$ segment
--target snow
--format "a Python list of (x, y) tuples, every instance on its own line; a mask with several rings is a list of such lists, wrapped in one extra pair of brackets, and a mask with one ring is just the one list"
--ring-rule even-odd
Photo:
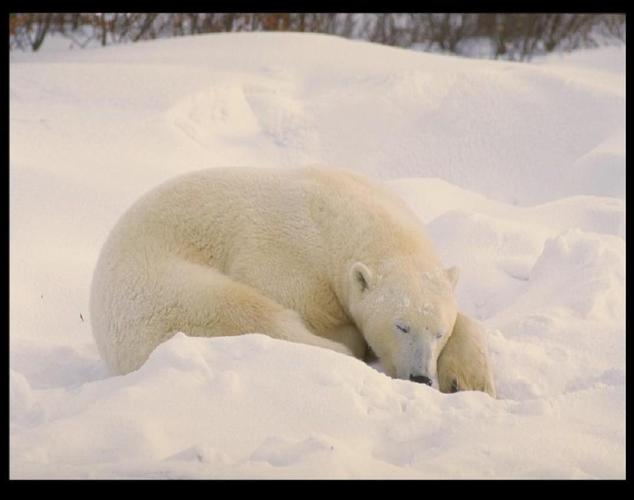
[[(625, 48), (612, 47), (543, 58), (531, 64), (469, 59), (410, 51), (321, 35), (240, 33), (199, 36), (93, 49), (10, 55), (10, 477), (25, 478), (625, 478)], [(457, 296), (461, 310), (487, 325), (498, 400), (476, 391), (444, 395), (424, 385), (389, 378), (375, 367), (327, 350), (274, 340), (259, 334), (214, 339), (192, 338), (180, 333), (157, 349), (141, 369), (126, 376), (108, 377), (89, 330), (88, 297), (91, 277), (101, 245), (119, 215), (145, 191), (178, 173), (221, 165), (291, 166), (312, 163), (336, 164), (382, 178), (414, 209), (426, 226), (446, 266), (460, 266)]]

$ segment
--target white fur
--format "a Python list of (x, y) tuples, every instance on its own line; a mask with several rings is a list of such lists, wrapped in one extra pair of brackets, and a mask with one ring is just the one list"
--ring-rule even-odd
[[(91, 293), (91, 320), (98, 349), (114, 374), (138, 369), (155, 347), (178, 331), (195, 336), (234, 335), (259, 331), (278, 338), (320, 346), (363, 358), (369, 344), (391, 375), (406, 378), (413, 374), (436, 377), (436, 360), (449, 336), (457, 313), (453, 290), (457, 276), (455, 270), (443, 271), (432, 245), (415, 215), (395, 196), (379, 184), (347, 171), (318, 168), (276, 169), (223, 168), (195, 172), (173, 179), (145, 195), (124, 214), (104, 245), (94, 275)], [(407, 325), (408, 334), (396, 330), (397, 321)]]
[(438, 359), (439, 388), (443, 392), (453, 392), (467, 390), (476, 390), (485, 392), (496, 398), (496, 391), (489, 358), (487, 343), (486, 332), (480, 324), (464, 315), (459, 313), (456, 320), (452, 334)]

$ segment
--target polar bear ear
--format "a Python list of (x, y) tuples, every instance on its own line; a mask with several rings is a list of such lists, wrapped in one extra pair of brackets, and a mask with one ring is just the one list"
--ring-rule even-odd
[(371, 288), (373, 284), (373, 273), (367, 266), (360, 262), (355, 262), (351, 267), (350, 273), (353, 287), (359, 291), (363, 292)]
[(445, 272), (451, 284), (453, 289), (455, 289), (458, 279), (459, 275), (459, 271), (458, 267), (454, 266), (451, 267), (445, 270)]

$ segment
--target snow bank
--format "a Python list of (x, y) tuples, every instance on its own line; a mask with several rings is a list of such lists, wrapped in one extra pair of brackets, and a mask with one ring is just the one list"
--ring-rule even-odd
[[(190, 478), (222, 477), (619, 478), (625, 477), (624, 176), (624, 52), (611, 48), (528, 64), (472, 60), (420, 53), (325, 36), (269, 33), (200, 36), (92, 50), (12, 55), (10, 69), (10, 387), (11, 477)], [(381, 177), (409, 204), (426, 225), (446, 265), (462, 268), (457, 291), (460, 309), (487, 325), (499, 399), (473, 392), (444, 395), (421, 385), (392, 379), (358, 361), (325, 350), (276, 341), (257, 334), (234, 338), (200, 339), (179, 334), (161, 346), (140, 370), (123, 377), (108, 377), (91, 338), (87, 306), (90, 280), (101, 244), (119, 215), (141, 194), (170, 176), (199, 168), (224, 165), (293, 165), (329, 162)]]
[[(23, 377), (12, 376), (13, 426), (31, 426), (30, 432), (15, 433), (11, 449), (22, 458), (11, 469), (16, 477), (51, 477), (308, 478), (336, 478), (533, 477), (612, 477), (620, 465), (619, 413), (624, 389), (613, 379), (602, 380), (602, 387), (575, 391), (563, 396), (521, 402), (494, 400), (483, 393), (467, 392), (446, 396), (428, 387), (390, 378), (357, 361), (322, 349), (293, 344), (258, 335), (210, 340), (178, 335), (158, 348), (140, 370), (125, 377), (113, 377), (83, 385), (74, 390), (53, 390), (36, 406), (19, 405), (28, 393)], [(589, 428), (568, 425), (578, 409), (598, 396), (605, 405), (591, 416), (602, 420), (602, 425)], [(525, 450), (518, 456), (515, 447)], [(613, 434), (606, 440), (606, 429)]]
[[(434, 176), (500, 200), (528, 204), (576, 194), (623, 196), (624, 163), (625, 73), (550, 64), (531, 65), (428, 54), (327, 36), (290, 33), (240, 33), (225, 35), (198, 36), (63, 53), (15, 54), (11, 72), (11, 105), (18, 127), (12, 127), (12, 146), (34, 139), (53, 125), (58, 133), (73, 134), (80, 143), (72, 150), (81, 165), (102, 163), (106, 172), (126, 170), (149, 171), (163, 178), (160, 166), (182, 161), (192, 168), (228, 164), (337, 163), (386, 178)], [(64, 155), (66, 142), (31, 146), (30, 159)], [(56, 102), (43, 107), (53, 93)], [(18, 126), (26, 121), (36, 126)]]

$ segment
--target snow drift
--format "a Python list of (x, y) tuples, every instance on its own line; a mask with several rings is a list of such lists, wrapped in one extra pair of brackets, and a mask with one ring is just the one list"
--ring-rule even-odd
[[(81, 51), (10, 55), (10, 477), (102, 478), (380, 478), (623, 478), (625, 474), (625, 410), (624, 49), (614, 47), (522, 64), (432, 55), (320, 35), (242, 33), (191, 37)], [(167, 178), (189, 170), (223, 165), (290, 166), (311, 163), (337, 164), (385, 179), (425, 222), (445, 264), (462, 268), (457, 292), (461, 310), (487, 325), (499, 400), (471, 391), (446, 396), (421, 385), (392, 379), (358, 361), (325, 350), (278, 341), (256, 334), (235, 338), (199, 339), (180, 334), (158, 348), (143, 368), (124, 377), (108, 377), (93, 344), (87, 314), (90, 279), (101, 244), (118, 217), (138, 196)]]

